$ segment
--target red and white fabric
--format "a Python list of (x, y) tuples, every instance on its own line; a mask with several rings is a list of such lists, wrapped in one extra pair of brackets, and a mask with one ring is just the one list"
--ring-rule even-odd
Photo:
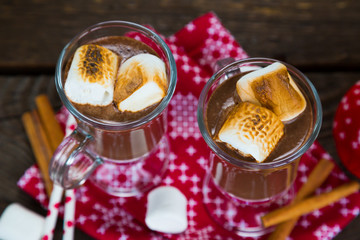
[(337, 150), (343, 166), (352, 174), (358, 178), (360, 178), (360, 110), (360, 81), (351, 87), (342, 99), (339, 105), (335, 115), (333, 132)]
[[(168, 134), (171, 146), (170, 161), (167, 173), (160, 185), (167, 185), (176, 187), (187, 197), (188, 203), (187, 209), (188, 227), (184, 233), (178, 234), (165, 234), (151, 231), (145, 226), (146, 200), (146, 195), (129, 198), (121, 198), (108, 195), (88, 182), (76, 190), (76, 226), (91, 236), (97, 239), (117, 240), (132, 239), (147, 239), (151, 240), (170, 239), (184, 240), (197, 239), (202, 240), (219, 239), (234, 240), (242, 238), (225, 230), (214, 222), (207, 213), (203, 205), (202, 186), (205, 173), (205, 167), (208, 162), (208, 150), (198, 128), (196, 114), (198, 98), (204, 85), (213, 73), (213, 68), (216, 61), (223, 58), (230, 57), (237, 59), (248, 58), (247, 54), (223, 25), (214, 13), (207, 13), (191, 22), (175, 34), (165, 39), (173, 54), (176, 61), (178, 72), (178, 81), (175, 93), (170, 103), (168, 115), (169, 129)], [(313, 212), (300, 218), (290, 237), (291, 240), (309, 239), (331, 239), (337, 234), (355, 217), (359, 214), (360, 200), (360, 194), (356, 193), (331, 205)], [(19, 186), (46, 207), (48, 202), (37, 166), (35, 165), (28, 169), (18, 182)], [(315, 143), (304, 155), (300, 162), (295, 186), (296, 190), (305, 182), (310, 172), (319, 159), (324, 157), (331, 160), (331, 156), (325, 152), (319, 144)], [(339, 168), (335, 168), (328, 179), (315, 193), (328, 191), (349, 180)], [(66, 109), (62, 108), (57, 115), (59, 122), (68, 129), (73, 129), (74, 125)]]

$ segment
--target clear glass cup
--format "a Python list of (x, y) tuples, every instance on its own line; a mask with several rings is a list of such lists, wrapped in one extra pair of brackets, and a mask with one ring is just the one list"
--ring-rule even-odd
[(296, 177), (299, 160), (308, 148), (312, 145), (320, 130), (322, 119), (322, 109), (319, 96), (315, 88), (305, 75), (291, 65), (283, 63), (305, 97), (312, 117), (305, 136), (301, 144), (296, 148), (284, 155), (276, 157), (275, 161), (259, 163), (248, 161), (229, 154), (225, 151), (215, 142), (207, 124), (207, 110), (210, 98), (219, 85), (228, 80), (234, 75), (265, 67), (279, 61), (265, 58), (249, 58), (244, 60), (234, 61), (223, 61), (226, 65), (213, 75), (205, 85), (200, 96), (198, 106), (198, 124), (203, 137), (209, 148), (209, 165), (203, 188), (204, 203), (208, 212), (213, 219), (225, 228), (242, 236), (260, 236), (272, 230), (264, 229), (261, 224), (260, 218), (264, 213), (288, 203), (294, 196), (293, 182)]
[[(77, 127), (69, 137), (65, 138), (56, 151), (50, 163), (50, 175), (54, 182), (67, 189), (77, 187), (88, 179), (96, 185), (108, 193), (119, 196), (132, 196), (143, 192), (158, 184), (167, 168), (169, 152), (169, 145), (167, 137), (167, 107), (175, 89), (176, 83), (176, 65), (172, 53), (166, 44), (156, 33), (145, 27), (134, 23), (123, 21), (108, 21), (91, 26), (72, 39), (61, 52), (56, 68), (55, 82), (58, 93), (63, 104), (75, 118), (77, 122)], [(145, 43), (155, 50), (161, 59), (165, 62), (168, 85), (167, 94), (155, 109), (147, 115), (134, 121), (126, 122), (105, 121), (87, 116), (78, 111), (71, 103), (64, 92), (64, 84), (66, 72), (66, 67), (78, 47), (96, 39), (109, 36), (130, 36)]]

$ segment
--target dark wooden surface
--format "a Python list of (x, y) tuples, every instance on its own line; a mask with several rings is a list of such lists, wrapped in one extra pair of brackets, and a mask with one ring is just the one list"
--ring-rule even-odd
[[(195, 0), (173, 1), (162, 0), (158, 1), (137, 0), (127, 1), (100, 0), (88, 1), (0, 0), (0, 155), (0, 214), (11, 202), (17, 202), (45, 216), (45, 212), (38, 203), (18, 188), (16, 183), (26, 169), (34, 163), (34, 157), (20, 119), (22, 113), (34, 108), (34, 97), (41, 93), (47, 93), (55, 109), (61, 105), (54, 86), (54, 67), (61, 49), (76, 33), (93, 24), (101, 21), (118, 19), (150, 24), (166, 36), (173, 34), (191, 20), (209, 11), (214, 11), (239, 42), (250, 55), (275, 58), (285, 61), (297, 67), (307, 75), (319, 91), (324, 110), (324, 122), (318, 139), (323, 146), (334, 158), (338, 160), (332, 134), (332, 124), (335, 111), (343, 95), (360, 77), (360, 1), (351, 0), (335, 1), (330, 0), (278, 1), (229, 0), (215, 1)], [(335, 239), (360, 239), (360, 216), (349, 224)], [(75, 239), (91, 239), (77, 229)], [(60, 230), (55, 236), (60, 239)]]

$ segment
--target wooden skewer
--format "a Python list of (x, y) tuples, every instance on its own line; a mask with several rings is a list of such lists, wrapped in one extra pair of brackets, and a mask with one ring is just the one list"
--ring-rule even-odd
[[(321, 186), (323, 182), (327, 179), (334, 167), (334, 163), (332, 161), (325, 159), (321, 159), (314, 168), (310, 174), (307, 180), (301, 188), (293, 201), (295, 203), (300, 201), (314, 192), (317, 188)], [(268, 240), (285, 240), (289, 236), (297, 221), (299, 217), (294, 218), (289, 220), (285, 222), (278, 224), (275, 229), (269, 237)]]
[(24, 113), (22, 117), (22, 121), (24, 126), (32, 148), (38, 165), (42, 175), (43, 180), (45, 185), (45, 189), (48, 196), (50, 196), (52, 191), (52, 182), (50, 178), (48, 169), (50, 160), (52, 156), (53, 152), (51, 147), (47, 139), (44, 128), (42, 126), (38, 114), (36, 110)]
[(280, 223), (300, 216), (311, 212), (315, 210), (326, 206), (339, 200), (340, 199), (358, 191), (360, 186), (360, 184), (356, 181), (352, 181), (342, 185), (332, 190), (332, 191), (315, 196), (307, 198), (304, 200), (295, 203), (285, 207), (281, 208), (269, 213), (262, 217), (262, 222), (265, 228), (266, 227), (272, 226)]

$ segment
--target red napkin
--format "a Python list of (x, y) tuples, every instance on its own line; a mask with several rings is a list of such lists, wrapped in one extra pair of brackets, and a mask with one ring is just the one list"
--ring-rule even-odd
[[(178, 32), (165, 40), (173, 53), (178, 69), (178, 82), (175, 94), (169, 105), (169, 130), (168, 134), (171, 147), (169, 170), (160, 185), (168, 185), (176, 187), (187, 197), (188, 203), (187, 209), (188, 227), (184, 233), (171, 235), (150, 231), (146, 226), (144, 221), (146, 210), (146, 195), (130, 198), (122, 198), (110, 196), (98, 189), (88, 181), (76, 191), (76, 226), (97, 239), (184, 239), (243, 239), (217, 225), (208, 215), (203, 204), (203, 198), (201, 190), (205, 173), (205, 167), (208, 162), (208, 149), (200, 133), (197, 125), (196, 110), (199, 95), (205, 83), (213, 73), (213, 68), (216, 61), (230, 56), (236, 59), (240, 59), (248, 57), (234, 38), (224, 27), (214, 13), (207, 13), (191, 22)], [(360, 194), (352, 195), (322, 209), (301, 217), (291, 235), (291, 239), (331, 239), (347, 225), (353, 218), (359, 214)], [(46, 207), (48, 202), (37, 167), (33, 166), (25, 172), (17, 184)], [(304, 155), (300, 161), (297, 178), (295, 182), (295, 191), (306, 181), (311, 170), (321, 157), (332, 159), (316, 142)], [(347, 181), (347, 177), (337, 167), (322, 186), (317, 190), (317, 194), (331, 189)], [(68, 121), (68, 111), (63, 107), (58, 114), (59, 121), (69, 129), (74, 129), (74, 124)]]

